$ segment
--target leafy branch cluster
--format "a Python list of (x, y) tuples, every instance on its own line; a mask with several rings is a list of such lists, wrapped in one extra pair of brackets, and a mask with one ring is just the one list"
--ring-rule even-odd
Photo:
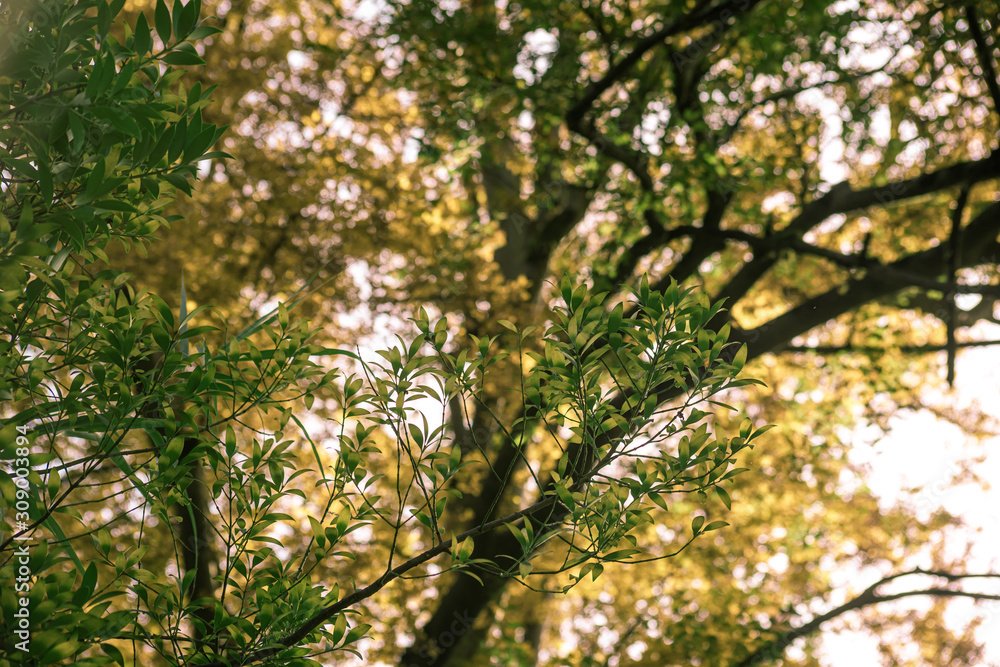
[[(498, 338), (473, 338), (474, 346), (454, 354), (443, 321), (419, 316), (415, 340), (379, 352), (381, 362), (315, 344), (307, 322), (293, 320), (284, 303), (231, 336), (204, 305), (189, 312), (182, 281), (179, 314), (163, 298), (136, 287), (109, 261), (109, 243), (142, 249), (160, 226), (181, 221), (163, 214), (177, 192), (189, 193), (201, 162), (225, 156), (210, 150), (223, 130), (201, 120), (210, 91), (181, 85), (185, 67), (202, 63), (195, 44), (218, 31), (199, 22), (200, 2), (156, 3), (152, 26), (141, 13), (132, 28), (117, 20), (125, 1), (85, 0), (74, 3), (42, 3), (6, 16), (4, 53), (31, 56), (5, 59), (0, 84), (3, 208), (0, 212), (3, 354), (0, 394), (5, 400), (0, 458), (25, 462), (23, 479), (0, 472), (0, 575), (14, 581), (23, 565), (15, 549), (31, 544), (23, 602), (4, 597), (3, 645), (30, 645), (26, 664), (121, 664), (154, 659), (171, 664), (239, 664), (268, 660), (311, 665), (323, 651), (352, 650), (368, 630), (357, 606), (395, 578), (428, 575), (423, 566), (439, 556), (469, 575), (509, 577), (572, 571), (571, 580), (599, 576), (604, 562), (628, 560), (644, 551), (633, 532), (681, 493), (730, 499), (720, 485), (738, 473), (734, 458), (764, 431), (745, 423), (736, 439), (710, 433), (702, 403), (749, 380), (736, 380), (747, 353), (727, 353), (726, 331), (712, 333), (705, 326), (720, 309), (690, 289), (672, 285), (662, 295), (643, 284), (626, 305), (563, 281), (564, 302), (539, 340), (507, 323), (518, 341), (520, 419), (493, 418), (516, 458), (501, 470), (426, 416), (428, 401), (446, 406), (478, 404), (508, 355), (490, 352)], [(320, 573), (330, 561), (357, 557), (348, 536), (374, 524), (389, 528), (391, 545), (384, 573), (351, 592), (323, 586)], [(298, 411), (331, 395), (343, 414), (333, 457), (312, 441)], [(518, 508), (499, 504), (516, 463), (525, 465), (538, 493)], [(491, 505), (487, 519), (469, 525), (462, 493), (470, 473), (488, 481), (476, 502)], [(554, 468), (528, 458), (524, 446), (540, 426), (551, 438)], [(323, 357), (350, 359), (361, 368), (357, 375), (323, 367)], [(698, 515), (692, 519), (692, 538), (725, 525)], [(12, 603), (33, 610), (27, 627), (14, 619)], [(664, 390), (686, 397), (676, 407), (661, 406)], [(311, 530), (307, 544), (287, 539), (305, 525)]]

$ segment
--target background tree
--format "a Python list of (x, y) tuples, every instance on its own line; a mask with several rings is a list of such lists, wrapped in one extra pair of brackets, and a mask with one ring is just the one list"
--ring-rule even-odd
[[(710, 552), (648, 570), (645, 587), (605, 584), (614, 602), (579, 600), (568, 607), (545, 596), (549, 626), (517, 609), (542, 603), (503, 587), (485, 595), (474, 580), (426, 590), (417, 609), (391, 597), (376, 607), (387, 624), (367, 655), (392, 659), (401, 621), (424, 629), (402, 665), (433, 641), (457, 613), (498, 610), (502, 624), (483, 617), (457, 653), (470, 657), (482, 646), (512, 657), (523, 636), (545, 643), (558, 634), (554, 619), (602, 610), (620, 639), (644, 628), (625, 621), (643, 607), (647, 660), (740, 662), (812, 615), (812, 603), (830, 593), (829, 570), (859, 558), (889, 576), (942, 540), (956, 520), (941, 513), (921, 522), (907, 508), (880, 509), (866, 488), (842, 489), (850, 445), (840, 428), (864, 420), (882, 424), (897, 408), (921, 406), (920, 388), (934, 382), (963, 346), (982, 344), (980, 323), (996, 322), (998, 85), (996, 3), (880, 3), (876, 5), (741, 1), (702, 3), (386, 3), (383, 7), (302, 3), (276, 11), (234, 2), (218, 9), (228, 28), (208, 50), (208, 70), (236, 130), (225, 147), (237, 160), (216, 172), (189, 212), (229, 253), (198, 286), (201, 300), (226, 280), (254, 285), (246, 299), (287, 293), (303, 280), (302, 266), (326, 270), (329, 286), (311, 307), (337, 337), (356, 320), (340, 317), (363, 294), (375, 315), (354, 311), (369, 327), (385, 314), (432, 305), (460, 329), (479, 335), (500, 333), (499, 318), (530, 324), (549, 295), (545, 278), (569, 271), (613, 292), (648, 270), (661, 281), (697, 282), (728, 303), (723, 315), (775, 394), (752, 397), (770, 421), (783, 424), (753, 463), (763, 476), (735, 492), (755, 501), (751, 514)], [(937, 607), (912, 628), (913, 639), (975, 663), (968, 639), (943, 632)], [(923, 565), (956, 575), (964, 571), (937, 551)], [(607, 636), (598, 644), (580, 643), (577, 663), (608, 649)], [(487, 405), (513, 410), (499, 385)], [(488, 434), (485, 409), (469, 421)], [(789, 564), (780, 574), (768, 563), (782, 554)], [(503, 446), (493, 441), (489, 455), (502, 462)], [(207, 263), (195, 253), (187, 259), (192, 269)], [(498, 492), (516, 496), (520, 482)]]
[[(212, 277), (249, 278), (260, 295), (285, 293), (303, 279), (299, 266), (329, 266), (330, 287), (312, 307), (329, 316), (332, 336), (356, 297), (370, 289), (371, 310), (391, 313), (431, 304), (473, 334), (498, 332), (497, 318), (531, 323), (547, 277), (567, 271), (588, 277), (599, 290), (630, 284), (640, 273), (700, 283), (726, 301), (734, 335), (748, 343), (750, 360), (769, 355), (759, 372), (777, 393), (753, 397), (770, 421), (784, 424), (755, 463), (767, 477), (744, 491), (754, 502), (753, 520), (709, 555), (651, 571), (645, 597), (607, 583), (616, 602), (609, 619), (633, 617), (636, 606), (664, 600), (646, 626), (664, 629), (676, 662), (692, 661), (704, 645), (751, 652), (771, 634), (809, 618), (809, 601), (829, 593), (825, 571), (861, 555), (888, 575), (944, 533), (945, 514), (923, 523), (903, 508), (875, 514), (875, 500), (862, 489), (839, 493), (850, 442), (842, 442), (838, 426), (883, 419), (901, 406), (920, 406), (919, 392), (971, 337), (976, 323), (996, 320), (997, 32), (995, 3), (882, 4), (856, 8), (830, 3), (464, 3), (452, 5), (414, 2), (381, 8), (304, 4), (264, 17), (255, 5), (228, 4), (222, 16), (229, 28), (207, 53), (236, 130), (226, 147), (238, 159), (217, 173), (191, 211), (223, 246), (237, 247)], [(498, 649), (515, 636), (548, 637), (516, 610), (527, 598), (512, 592), (491, 598), (460, 579), (454, 596), (434, 588), (424, 608), (394, 612), (420, 626), (431, 608), (430, 636), (455, 612), (449, 600), (484, 600), (507, 609), (502, 641), (490, 638), (488, 620), (469, 639)], [(784, 574), (751, 587), (750, 574), (780, 553), (791, 561)], [(914, 637), (935, 644), (967, 645), (933, 629), (936, 610)], [(958, 292), (981, 296), (972, 308), (955, 306)], [(206, 300), (214, 280), (198, 288)], [(564, 614), (590, 609), (582, 601)], [(401, 598), (379, 609), (401, 609)]]

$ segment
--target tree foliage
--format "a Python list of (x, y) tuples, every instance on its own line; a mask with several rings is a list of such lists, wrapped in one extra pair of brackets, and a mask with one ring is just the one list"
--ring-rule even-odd
[[(923, 404), (922, 386), (952, 379), (959, 349), (983, 343), (983, 323), (997, 323), (999, 93), (997, 3), (673, 2), (219, 3), (217, 34), (184, 9), (157, 2), (130, 8), (134, 35), (72, 41), (87, 91), (128, 73), (108, 108), (172, 75), (126, 69), (144, 24), (168, 35), (199, 29), (205, 46), (157, 52), (191, 69), (189, 92), (137, 97), (187, 129), (134, 134), (83, 102), (45, 140), (76, 146), (74, 127), (93, 113), (129, 147), (170, 135), (143, 183), (105, 192), (110, 156), (83, 158), (75, 186), (136, 207), (110, 219), (138, 226), (118, 237), (163, 236), (148, 262), (95, 242), (151, 292), (120, 308), (108, 273), (103, 292), (131, 325), (106, 343), (123, 358), (113, 379), (128, 378), (129, 349), (162, 351), (164, 363), (143, 390), (173, 414), (146, 414), (132, 426), (170, 453), (157, 471), (199, 450), (198, 464), (130, 487), (142, 459), (112, 468), (106, 482), (137, 489), (109, 531), (151, 545), (142, 562), (169, 603), (167, 615), (135, 618), (135, 655), (227, 661), (348, 660), (339, 647), (398, 664), (761, 664), (784, 660), (791, 642), (806, 638), (804, 664), (815, 664), (815, 631), (855, 610), (876, 629), (897, 621), (924, 651), (964, 665), (981, 659), (973, 633), (948, 630), (942, 604), (907, 618), (886, 617), (882, 601), (920, 596), (996, 598), (962, 585), (979, 578), (941, 546), (960, 522), (935, 506), (928, 519), (903, 506), (881, 506), (849, 459), (852, 426)], [(378, 357), (315, 354), (411, 317), (418, 338), (389, 343)], [(753, 418), (778, 424), (752, 453), (741, 448), (760, 433), (690, 400), (751, 401)], [(147, 181), (182, 187), (200, 159), (203, 181), (171, 210), (187, 222), (154, 229), (162, 202)], [(22, 185), (47, 211), (69, 201), (40, 189), (45, 163), (11, 148)], [(219, 137), (186, 153), (194, 120), (233, 127), (219, 144), (233, 159), (202, 155)], [(835, 591), (832, 571), (858, 561), (880, 574), (855, 590)], [(143, 506), (199, 546), (146, 540)], [(745, 361), (772, 391), (738, 388), (717, 397)], [(4, 268), (14, 305), (34, 263), (12, 258)], [(229, 337), (276, 300), (295, 305), (245, 333)], [(185, 301), (180, 268), (195, 303), (218, 303), (220, 310), (173, 317)], [(57, 41), (74, 32), (28, 21), (25, 34)], [(141, 414), (144, 400), (121, 391), (103, 404)], [(80, 276), (93, 259), (79, 247), (67, 275)], [(923, 576), (941, 584), (885, 590)], [(713, 531), (670, 559), (660, 559), (711, 527)], [(719, 484), (731, 464), (754, 471)], [(324, 325), (317, 331), (296, 328), (295, 314)], [(76, 389), (108, 384), (87, 371)], [(188, 338), (205, 341), (195, 356), (180, 349)], [(211, 87), (217, 104), (194, 111)], [(89, 368), (91, 352), (63, 368)]]
[[(329, 316), (332, 336), (370, 286), (371, 327), (382, 313), (410, 313), (430, 304), (456, 326), (480, 337), (502, 333), (501, 318), (530, 326), (556, 295), (545, 287), (548, 276), (572, 273), (615, 295), (649, 272), (652, 288), (697, 283), (727, 306), (714, 324), (727, 323), (774, 394), (754, 394), (756, 409), (779, 427), (752, 463), (761, 474), (737, 480), (736, 494), (753, 500), (734, 531), (667, 564), (636, 567), (628, 580), (607, 583), (570, 603), (458, 578), (452, 586), (410, 590), (428, 601), (415, 609), (398, 596), (377, 605), (387, 621), (368, 655), (391, 661), (398, 655), (393, 627), (423, 628), (401, 665), (446, 647), (440, 662), (482, 662), (480, 650), (531, 662), (540, 651), (581, 664), (610, 655), (625, 664), (629, 637), (652, 664), (736, 663), (829, 610), (833, 567), (861, 560), (888, 576), (910, 570), (915, 558), (929, 571), (965, 572), (938, 547), (958, 520), (941, 511), (921, 520), (904, 506), (886, 510), (868, 491), (849, 459), (851, 428), (860, 420), (884, 425), (892, 411), (923, 406), (922, 388), (947, 376), (959, 349), (984, 343), (982, 323), (996, 322), (998, 123), (996, 3), (838, 3), (733, 1), (712, 3), (392, 2), (376, 7), (332, 2), (267, 8), (230, 2), (221, 12), (228, 28), (207, 53), (222, 104), (235, 126), (225, 148), (236, 157), (186, 210), (203, 225), (189, 233), (234, 248), (202, 280), (201, 298), (218, 300), (214, 287), (251, 281), (254, 295), (290, 293), (313, 269), (323, 272), (326, 287), (308, 309)], [(913, 641), (975, 663), (974, 642), (945, 630), (937, 607), (906, 627)], [(480, 618), (457, 647), (432, 646), (458, 618)], [(576, 649), (559, 647), (560, 628), (576, 625)], [(572, 619), (596, 614), (609, 620), (602, 632)], [(487, 405), (511, 409), (500, 382)], [(469, 420), (485, 436), (491, 423), (485, 410)], [(524, 486), (520, 479), (500, 493), (515, 498)], [(507, 620), (494, 622), (478, 614), (489, 607)], [(511, 455), (491, 441), (494, 461)], [(195, 247), (188, 266), (206, 265)]]
[[(693, 290), (672, 284), (661, 294), (643, 283), (633, 296), (608, 308), (603, 295), (563, 280), (562, 298), (535, 351), (522, 349), (531, 331), (506, 322), (515, 350), (492, 352), (498, 337), (470, 337), (473, 346), (453, 354), (446, 321), (419, 313), (415, 339), (381, 351), (377, 361), (311, 343), (312, 332), (282, 304), (234, 336), (201, 321), (213, 319), (204, 307), (189, 312), (182, 287), (179, 316), (156, 294), (135, 289), (107, 257), (109, 244), (142, 249), (159, 226), (183, 221), (163, 216), (175, 190), (188, 192), (199, 163), (224, 155), (208, 152), (222, 130), (201, 120), (208, 92), (181, 84), (185, 66), (202, 64), (194, 45), (217, 30), (199, 24), (199, 3), (169, 5), (159, 1), (151, 25), (141, 13), (132, 26), (114, 25), (123, 3), (33, 7), (10, 18), (9, 53), (30, 55), (4, 77), (4, 299), (5, 359), (2, 390), (6, 399), (3, 494), (5, 518), (2, 569), (14, 593), (3, 597), (6, 664), (120, 664), (155, 661), (170, 664), (316, 664), (308, 646), (322, 641), (325, 652), (351, 651), (370, 626), (356, 619), (357, 605), (400, 577), (460, 570), (479, 581), (565, 574), (563, 588), (643, 551), (636, 533), (676, 497), (714, 493), (731, 504), (723, 485), (741, 471), (732, 465), (762, 432), (746, 420), (733, 438), (709, 430), (713, 414), (699, 409), (722, 391), (738, 388), (746, 350), (727, 350), (727, 332), (704, 327), (721, 309)], [(443, 423), (428, 421), (425, 402), (490, 409), (483, 399), (496, 367), (513, 367), (524, 378), (518, 400), (522, 415), (512, 422), (493, 417), (514, 457), (500, 470), (476, 455), (483, 443), (458, 442)], [(325, 562), (358, 557), (349, 535), (376, 526), (394, 542), (383, 574), (352, 592), (324, 585)], [(313, 467), (302, 467), (285, 428), (302, 424), (293, 409), (327, 396), (341, 412), (336, 452), (325, 453), (312, 441)], [(489, 520), (467, 522), (460, 480), (474, 473), (483, 485), (503, 488), (517, 467), (530, 473), (536, 491), (511, 508), (496, 493), (481, 495), (477, 504)], [(542, 428), (552, 435), (551, 461), (527, 458), (528, 441)], [(726, 525), (693, 511), (688, 541)], [(357, 361), (357, 374), (323, 370), (317, 360), (328, 355)], [(308, 542), (293, 544), (280, 539), (308, 526)], [(395, 495), (381, 496), (393, 461)], [(662, 405), (664, 391), (685, 398), (677, 405)]]

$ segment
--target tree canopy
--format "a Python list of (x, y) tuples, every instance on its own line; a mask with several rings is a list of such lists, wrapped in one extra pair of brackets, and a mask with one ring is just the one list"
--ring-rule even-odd
[[(53, 588), (83, 589), (134, 576), (130, 608), (78, 594), (95, 628), (132, 609), (128, 629), (90, 629), (65, 655), (118, 657), (175, 664), (351, 664), (350, 650), (370, 663), (409, 665), (553, 664), (686, 665), (815, 664), (819, 627), (860, 609), (892, 664), (978, 664), (974, 625), (956, 633), (943, 621), (950, 598), (998, 599), (974, 585), (997, 575), (970, 571), (947, 548), (961, 520), (936, 507), (928, 515), (879, 502), (849, 458), (852, 427), (924, 405), (926, 386), (952, 383), (960, 350), (993, 342), (1000, 291), (1000, 31), (998, 2), (629, 2), (470, 1), (225, 3), (169, 6), (158, 3), (70, 3), (57, 14), (8, 13), (6, 49), (34, 59), (3, 58), (4, 115), (5, 251), (2, 280), (7, 331), (34, 322), (18, 350), (24, 387), (5, 387), (16, 405), (48, 386), (25, 370), (62, 372), (79, 405), (66, 409), (50, 398), (15, 408), (7, 433), (30, 419), (85, 421), (54, 432), (39, 465), (60, 504), (51, 459), (70, 445), (83, 462), (80, 499), (115, 506), (104, 530), (125, 549), (119, 557), (99, 531), (92, 547), (64, 535), (82, 563), (64, 567), (52, 542)], [(72, 320), (105, 327), (41, 366), (45, 327)], [(834, 571), (858, 562), (875, 575), (856, 589), (835, 589)], [(139, 389), (126, 385), (153, 351), (142, 342), (151, 339), (162, 356)], [(935, 601), (917, 614), (893, 613), (882, 602), (919, 597)], [(202, 177), (189, 198), (168, 204), (159, 189), (184, 188), (197, 171)], [(173, 549), (145, 536), (152, 516), (176, 538)], [(114, 374), (91, 368), (92, 345), (106, 346)], [(110, 453), (108, 442), (141, 437), (127, 458)], [(96, 530), (96, 510), (85, 509), (73, 530)], [(127, 251), (154, 234), (146, 259)], [(743, 367), (769, 389), (733, 379)], [(93, 392), (119, 384), (115, 399)]]

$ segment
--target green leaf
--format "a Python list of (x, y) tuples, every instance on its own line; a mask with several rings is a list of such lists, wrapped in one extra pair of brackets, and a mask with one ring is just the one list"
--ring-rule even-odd
[(60, 662), (73, 655), (78, 652), (81, 643), (73, 639), (59, 643), (51, 647), (41, 656), (39, 664), (51, 664)]
[(177, 66), (198, 66), (206, 64), (204, 60), (197, 53), (176, 49), (163, 56), (162, 60), (167, 64)]
[(186, 39), (198, 20), (199, 3), (194, 0), (189, 0), (186, 4), (181, 7), (180, 11), (177, 11), (177, 4), (175, 7), (173, 16), (175, 33), (178, 39)]
[(37, 163), (37, 176), (43, 202), (52, 202), (54, 195), (54, 186), (53, 177), (48, 164), (42, 161)]
[(175, 124), (174, 129), (173, 139), (170, 145), (167, 156), (168, 163), (174, 163), (182, 154), (187, 144), (187, 125), (186, 121), (182, 119)]
[(111, 550), (111, 536), (109, 531), (105, 529), (102, 529), (97, 532), (96, 539), (100, 553), (107, 557)]
[(164, 45), (169, 43), (171, 34), (172, 22), (170, 12), (164, 0), (157, 0), (154, 16), (154, 20), (157, 33)]
[(123, 64), (116, 76), (114, 84), (109, 94), (113, 97), (120, 93), (131, 83), (131, 79), (136, 69), (136, 60), (132, 59)]
[(88, 177), (82, 202), (78, 201), (77, 205), (92, 201), (96, 198), (104, 185), (105, 169), (105, 162), (101, 160), (96, 163)]
[(133, 48), (138, 55), (143, 55), (149, 52), (152, 46), (152, 40), (149, 26), (146, 18), (144, 14), (140, 13), (137, 19), (134, 34)]
[(731, 510), (732, 506), (732, 502), (730, 497), (727, 491), (720, 486), (716, 486), (714, 487), (716, 495), (720, 498), (727, 508)]
[(530, 545), (530, 538), (526, 535), (524, 531), (512, 523), (507, 523), (505, 525), (515, 538), (526, 554), (529, 549)]
[(309, 514), (307, 518), (310, 524), (312, 534), (317, 543), (320, 547), (324, 546), (327, 540), (324, 527), (319, 520)]
[(608, 332), (613, 334), (618, 332), (623, 318), (624, 307), (622, 303), (618, 303), (612, 310), (608, 318), (608, 323), (607, 328)]
[(43, 257), (53, 254), (52, 249), (47, 246), (37, 242), (31, 241), (29, 242), (21, 243), (14, 247), (10, 252), (13, 256), (29, 256)]
[(98, 573), (96, 563), (91, 561), (83, 575), (80, 586), (76, 590), (73, 595), (73, 604), (77, 606), (84, 607), (86, 603), (92, 596), (96, 588), (98, 577)]
[(736, 369), (738, 371), (743, 369), (746, 362), (748, 349), (746, 343), (742, 344), (734, 357), (732, 364)]
[(619, 549), (605, 555), (603, 558), (608, 561), (624, 561), (634, 555), (642, 552), (638, 549)]
[(661, 493), (651, 492), (648, 497), (652, 500), (652, 502), (660, 508), (665, 511), (669, 511), (667, 504)]
[(103, 38), (107, 35), (110, 29), (112, 19), (111, 8), (106, 0), (100, 0), (97, 4), (98, 9), (97, 14), (97, 34)]
[(456, 554), (456, 559), (460, 561), (466, 561), (472, 556), (475, 545), (473, 538), (471, 536), (463, 540)]
[(408, 425), (408, 429), (412, 438), (414, 442), (418, 448), (422, 448), (424, 443), (424, 434), (416, 424), (410, 423)]
[(201, 336), (211, 332), (217, 331), (220, 329), (213, 325), (203, 325), (189, 329), (185, 328), (185, 330), (179, 333), (177, 337), (178, 340), (183, 340), (192, 338), (197, 336)]
[(213, 36), (222, 32), (221, 29), (213, 26), (203, 25), (199, 25), (192, 30), (186, 37), (189, 41), (196, 42), (203, 40), (208, 37)]
[(119, 649), (113, 645), (106, 643), (101, 643), (100, 647), (105, 654), (112, 659), (114, 663), (125, 667), (125, 658)]
[(177, 171), (161, 174), (161, 178), (168, 183), (179, 190), (187, 194), (191, 194), (191, 184), (189, 175)]
[(184, 149), (182, 157), (182, 162), (186, 163), (196, 161), (204, 155), (207, 150), (217, 139), (218, 132), (214, 126), (210, 126), (203, 130), (192, 139)]
[[(343, 642), (342, 647), (346, 647), (356, 642), (365, 636), (371, 628), (371, 624), (358, 624), (351, 628), (346, 635)], [(356, 654), (360, 659), (360, 655)]]

